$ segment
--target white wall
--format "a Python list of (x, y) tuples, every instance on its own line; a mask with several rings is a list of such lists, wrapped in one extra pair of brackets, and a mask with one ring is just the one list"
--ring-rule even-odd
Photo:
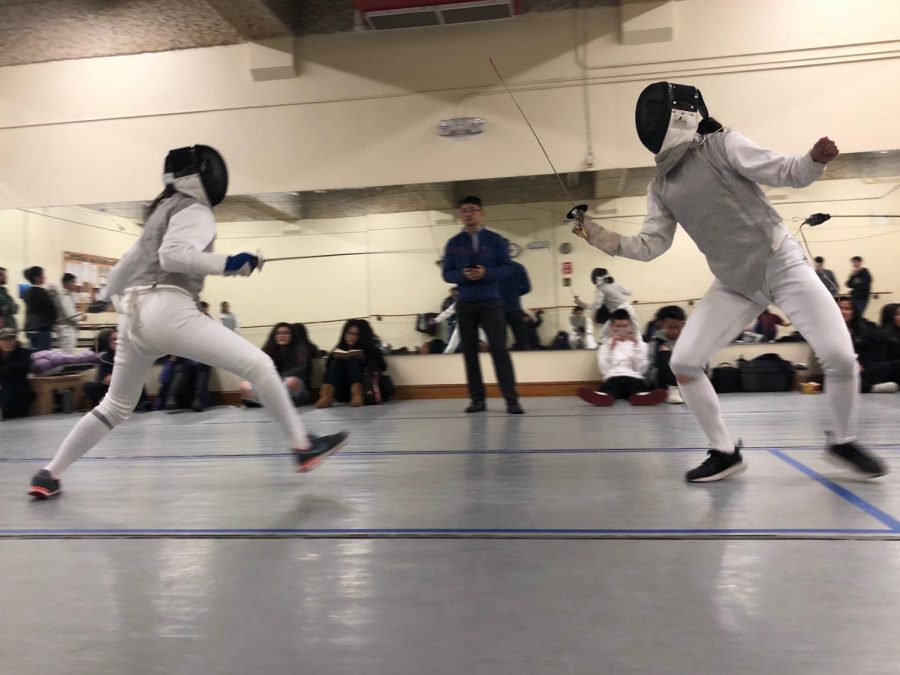
[[(156, 193), (163, 154), (170, 148), (201, 141), (218, 147), (231, 165), (232, 194), (381, 185), (547, 173), (546, 162), (489, 66), (488, 56), (496, 60), (562, 172), (584, 169), (589, 119), (597, 168), (645, 165), (650, 159), (633, 134), (633, 104), (638, 91), (649, 82), (666, 78), (699, 84), (714, 115), (766, 145), (798, 153), (824, 132), (838, 139), (846, 152), (898, 147), (896, 80), (900, 3), (892, 0), (681, 0), (670, 3), (675, 38), (668, 43), (620, 45), (617, 6), (556, 13), (531, 13), (507, 22), (368, 34), (314, 36), (298, 39), (299, 77), (289, 80), (254, 82), (249, 73), (253, 44), (0, 68), (0, 209), (147, 199)], [(484, 136), (464, 144), (435, 135), (437, 120), (461, 114), (482, 115), (489, 121)], [(582, 102), (585, 81), (591, 110), (587, 117)]]

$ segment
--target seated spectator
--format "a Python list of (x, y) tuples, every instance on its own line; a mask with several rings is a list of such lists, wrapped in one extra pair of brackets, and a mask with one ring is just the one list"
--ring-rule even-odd
[(762, 336), (761, 342), (774, 342), (777, 337), (778, 330), (778, 326), (788, 326), (793, 325), (782, 317), (770, 311), (767, 306), (759, 316), (754, 327), (754, 332)]
[(883, 307), (881, 313), (881, 322), (880, 326), (886, 337), (890, 340), (900, 343), (900, 303), (890, 303)]
[[(113, 329), (107, 329), (100, 332), (97, 337), (97, 345), (99, 349), (100, 362), (96, 370), (94, 382), (86, 382), (83, 386), (83, 392), (94, 408), (101, 401), (108, 391), (114, 366), (117, 344), (117, 331)], [(142, 393), (134, 411), (139, 412), (149, 411), (150, 407), (146, 393), (142, 388)]]
[(604, 380), (599, 392), (586, 387), (579, 388), (577, 394), (582, 400), (596, 406), (610, 406), (618, 399), (627, 399), (632, 406), (649, 406), (656, 405), (666, 400), (667, 392), (661, 389), (650, 391), (644, 376), (647, 366), (647, 345), (643, 342), (637, 326), (627, 309), (621, 308), (611, 313), (609, 334), (603, 341), (598, 352), (598, 361)]
[(205, 364), (181, 357), (170, 357), (170, 368), (168, 382), (164, 392), (160, 389), (160, 397), (166, 410), (171, 411), (190, 408), (195, 412), (203, 412), (208, 404), (208, 387), (211, 368)]
[(856, 305), (851, 298), (842, 297), (837, 301), (852, 339), (859, 364), (862, 393), (896, 393), (900, 388), (900, 343), (895, 343), (871, 322), (857, 315)]
[(326, 362), (323, 383), (319, 398), (315, 405), (316, 408), (329, 408), (335, 401), (350, 402), (350, 406), (357, 407), (364, 405), (363, 392), (363, 383), (366, 370), (383, 373), (387, 367), (380, 349), (376, 346), (374, 334), (368, 322), (360, 319), (351, 319), (344, 324), (339, 342), (329, 355)]
[(538, 332), (538, 328), (543, 324), (543, 318), (544, 310), (540, 309), (536, 309), (533, 316), (523, 311), (523, 318), (525, 322), (527, 349), (532, 350), (538, 350), (543, 349)]
[(0, 333), (0, 419), (9, 419), (27, 416), (35, 396), (28, 382), (28, 377), (31, 367), (31, 350), (25, 348), (17, 341), (15, 328), (1, 328)]
[[(318, 349), (309, 342), (305, 326), (298, 324), (292, 325), (281, 321), (273, 327), (262, 349), (272, 360), (288, 391), (295, 406), (308, 402), (310, 398), (310, 387), (312, 358), (317, 355)], [(240, 385), (242, 401), (249, 407), (260, 407), (259, 398), (250, 382), (244, 380)], [(303, 334), (298, 336), (298, 331)]]
[(655, 314), (653, 319), (648, 322), (644, 330), (643, 337), (644, 341), (649, 344), (658, 331), (662, 329), (662, 321), (660, 317), (662, 311), (662, 307)]
[(648, 356), (650, 367), (647, 380), (654, 387), (668, 390), (666, 402), (672, 404), (680, 404), (684, 403), (674, 375), (671, 370), (670, 365), (671, 354), (680, 335), (686, 321), (685, 311), (677, 305), (662, 307), (657, 313), (657, 318), (660, 324), (660, 328), (649, 342)]

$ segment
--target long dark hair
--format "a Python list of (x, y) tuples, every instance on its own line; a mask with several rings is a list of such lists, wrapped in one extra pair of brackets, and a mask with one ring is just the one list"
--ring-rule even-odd
[(298, 345), (298, 346), (305, 347), (308, 349), (310, 356), (316, 356), (319, 352), (318, 346), (310, 341), (306, 326), (302, 323), (294, 323), (292, 326), (294, 334), (294, 338)]
[[(296, 332), (292, 324), (285, 322), (279, 322), (273, 326), (262, 349), (272, 360), (278, 371), (281, 372), (295, 367), (300, 364), (301, 358), (300, 350), (298, 344)], [(290, 332), (291, 340), (287, 345), (281, 346), (276, 343), (275, 335), (278, 330), (286, 327)]]
[[(381, 352), (375, 344), (374, 333), (368, 321), (361, 319), (351, 319), (346, 322), (342, 328), (338, 343), (336, 347), (343, 350), (354, 349), (361, 349), (364, 353), (367, 359), (374, 355), (381, 356)], [(357, 328), (359, 335), (359, 339), (355, 345), (349, 345), (343, 340), (347, 330), (353, 327)]]
[(888, 336), (896, 340), (900, 339), (900, 328), (895, 324), (894, 317), (898, 307), (900, 307), (899, 303), (891, 303), (884, 305), (881, 311), (881, 330)]

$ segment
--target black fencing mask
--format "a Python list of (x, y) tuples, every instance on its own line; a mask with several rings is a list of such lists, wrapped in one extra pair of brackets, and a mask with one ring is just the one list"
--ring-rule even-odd
[(710, 117), (699, 89), (689, 85), (683, 85), (666, 82), (657, 82), (646, 87), (639, 96), (635, 112), (635, 122), (638, 136), (647, 149), (656, 154), (682, 143), (691, 141), (696, 133), (705, 134), (720, 130), (723, 126)]
[(176, 178), (193, 174), (198, 174), (211, 205), (215, 206), (222, 202), (227, 192), (228, 182), (228, 173), (223, 157), (214, 149), (205, 145), (196, 145), (171, 150), (167, 155), (164, 166), (166, 184), (170, 184)]

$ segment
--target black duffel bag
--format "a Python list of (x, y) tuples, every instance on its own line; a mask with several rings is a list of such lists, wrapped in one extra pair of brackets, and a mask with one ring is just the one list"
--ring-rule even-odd
[(740, 376), (742, 389), (746, 392), (773, 392), (790, 391), (794, 389), (795, 371), (793, 364), (774, 353), (767, 353), (759, 356), (749, 361), (745, 361), (740, 364)]
[(721, 393), (734, 393), (742, 391), (741, 380), (741, 372), (739, 368), (727, 363), (723, 363), (712, 369), (711, 380), (713, 386), (716, 392)]

